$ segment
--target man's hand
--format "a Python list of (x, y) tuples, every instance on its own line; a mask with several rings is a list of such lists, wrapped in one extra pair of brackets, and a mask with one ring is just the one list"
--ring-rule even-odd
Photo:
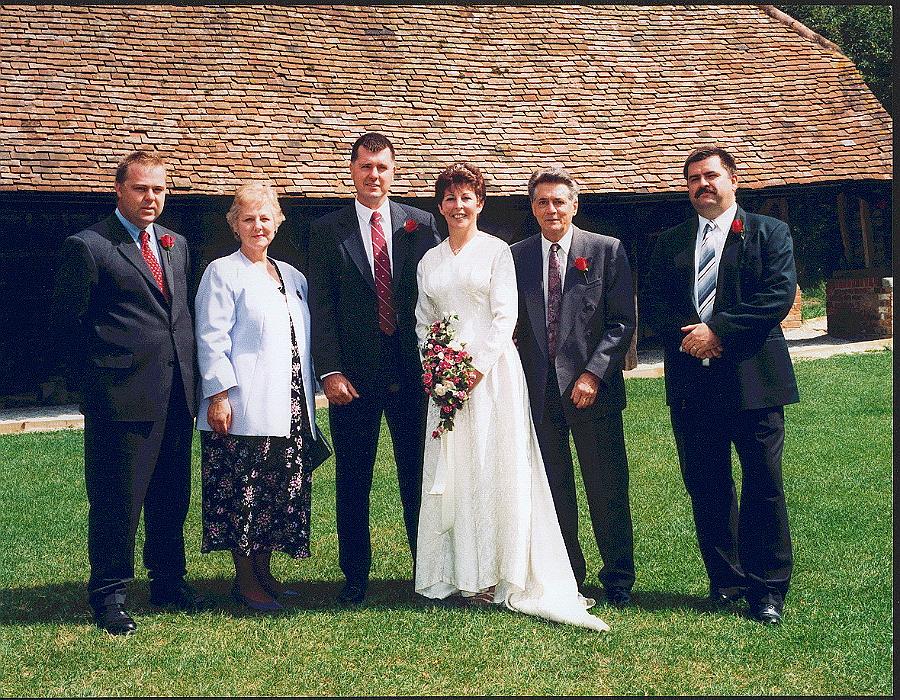
[(699, 359), (719, 358), (722, 353), (722, 345), (717, 335), (709, 327), (705, 322), (696, 324), (691, 324), (681, 328), (681, 331), (687, 334), (683, 339), (681, 345), (681, 350)]
[(225, 435), (229, 432), (232, 421), (232, 410), (228, 396), (227, 390), (209, 398), (211, 399), (207, 413), (207, 419), (210, 426), (214, 432)]
[(322, 381), (323, 390), (329, 402), (338, 405), (346, 405), (359, 396), (352, 384), (342, 373), (337, 373), (326, 376)]
[(587, 371), (582, 373), (576, 381), (571, 394), (571, 399), (576, 408), (581, 409), (588, 408), (595, 402), (600, 379), (593, 374)]

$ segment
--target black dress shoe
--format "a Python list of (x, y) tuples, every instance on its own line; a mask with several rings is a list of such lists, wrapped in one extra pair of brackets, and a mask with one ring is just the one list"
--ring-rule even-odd
[(726, 592), (714, 589), (710, 591), (705, 601), (708, 606), (717, 609), (724, 609), (732, 607), (738, 602), (743, 595), (741, 591), (731, 592)]
[(627, 589), (619, 587), (611, 587), (606, 589), (606, 598), (609, 603), (618, 608), (623, 608), (631, 605), (632, 601), (630, 593)]
[(338, 604), (344, 607), (355, 607), (361, 605), (365, 597), (367, 586), (367, 582), (363, 581), (347, 581), (344, 585), (337, 599)]
[(782, 623), (782, 616), (781, 612), (776, 605), (769, 603), (755, 607), (752, 613), (753, 618), (765, 625), (776, 625)]
[(180, 611), (192, 613), (209, 610), (213, 607), (211, 602), (186, 583), (182, 581), (172, 587), (155, 587), (151, 586), (150, 601), (153, 605), (159, 606), (172, 607)]
[(127, 635), (136, 631), (137, 627), (133, 619), (125, 612), (120, 604), (111, 604), (94, 611), (94, 618), (98, 627), (113, 635)]

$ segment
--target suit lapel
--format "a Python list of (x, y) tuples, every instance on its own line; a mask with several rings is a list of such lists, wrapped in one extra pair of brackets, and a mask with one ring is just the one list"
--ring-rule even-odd
[(170, 299), (174, 302), (176, 291), (172, 261), (172, 257), (176, 254), (176, 248), (174, 245), (171, 250), (166, 250), (162, 244), (160, 238), (168, 232), (158, 225), (154, 225), (154, 230), (157, 241), (157, 245), (160, 255), (160, 262), (166, 281), (170, 295)]
[(408, 257), (409, 248), (415, 233), (408, 233), (405, 229), (406, 216), (402, 208), (391, 200), (390, 205), (390, 211), (392, 226), (392, 290), (397, 293), (401, 272)]
[(371, 267), (362, 241), (358, 217), (356, 211), (355, 205), (352, 204), (344, 210), (338, 235), (343, 237), (341, 244), (345, 249), (373, 291), (375, 291), (375, 283)]
[(537, 234), (530, 239), (523, 251), (523, 271), (525, 275), (523, 283), (526, 308), (531, 326), (536, 340), (540, 349), (544, 356), (548, 357), (546, 326), (546, 309), (543, 290), (543, 261), (541, 235)]
[(696, 284), (695, 259), (696, 236), (700, 218), (695, 214), (686, 222), (676, 229), (674, 233), (679, 239), (674, 247), (677, 252), (673, 261), (673, 266), (681, 275), (685, 275), (687, 279), (687, 291), (691, 306), (696, 311), (694, 301), (694, 289)]
[(117, 247), (119, 251), (141, 274), (163, 304), (164, 299), (148, 266), (138, 246), (114, 213), (109, 220), (109, 229), (119, 240)]
[[(729, 227), (729, 232), (726, 238), (719, 263), (716, 285), (716, 297), (714, 301), (714, 311), (719, 305), (720, 301), (724, 304), (729, 299), (734, 297), (731, 291), (735, 289), (739, 282), (739, 275), (743, 246), (743, 234), (734, 232)], [(739, 205), (734, 219), (745, 220), (746, 214)]]

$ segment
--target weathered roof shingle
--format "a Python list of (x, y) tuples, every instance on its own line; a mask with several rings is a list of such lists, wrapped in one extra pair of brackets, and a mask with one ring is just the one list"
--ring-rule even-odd
[(364, 130), (388, 132), (398, 150), (397, 196), (429, 196), (437, 171), (462, 157), (480, 165), (488, 176), (490, 194), (523, 194), (530, 170), (546, 161), (562, 161), (591, 193), (683, 191), (681, 164), (690, 147), (714, 141), (736, 151), (743, 187), (892, 177), (891, 122), (848, 59), (827, 43), (779, 18), (766, 6), (543, 6), (247, 6), (0, 6), (0, 190), (109, 191), (115, 164), (133, 148), (156, 148), (170, 161), (174, 193), (230, 194), (240, 181), (268, 177), (284, 195), (337, 198), (353, 192), (347, 168), (349, 143)]

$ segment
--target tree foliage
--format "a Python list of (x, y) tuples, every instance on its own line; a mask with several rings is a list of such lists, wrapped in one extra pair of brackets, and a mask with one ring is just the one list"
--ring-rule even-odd
[(855, 63), (866, 83), (888, 113), (892, 115), (892, 7), (888, 5), (777, 5), (776, 7), (836, 44), (840, 47), (843, 53)]

